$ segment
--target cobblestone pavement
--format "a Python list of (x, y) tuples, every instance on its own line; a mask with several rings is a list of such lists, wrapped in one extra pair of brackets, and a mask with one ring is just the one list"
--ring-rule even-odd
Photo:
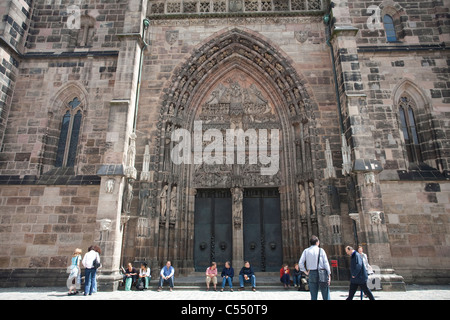
[[(61, 287), (47, 287), (43, 288), (0, 288), (0, 300), (157, 300), (233, 300), (237, 301), (262, 300), (310, 300), (310, 292), (298, 291), (292, 288), (290, 290), (268, 291), (259, 291), (253, 292), (248, 288), (244, 291), (240, 292), (236, 290), (233, 292), (226, 291), (220, 292), (201, 290), (178, 290), (175, 288), (171, 293), (166, 287), (161, 293), (153, 289), (145, 291), (131, 291), (99, 292), (86, 297), (81, 294), (73, 296), (68, 296), (65, 288)], [(406, 292), (397, 292), (375, 291), (373, 292), (375, 299), (380, 300), (450, 300), (450, 285), (408, 285)], [(331, 289), (331, 300), (345, 300), (349, 291), (341, 289), (335, 290)], [(354, 300), (359, 300), (360, 296), (356, 294)], [(319, 300), (322, 298), (319, 292)]]

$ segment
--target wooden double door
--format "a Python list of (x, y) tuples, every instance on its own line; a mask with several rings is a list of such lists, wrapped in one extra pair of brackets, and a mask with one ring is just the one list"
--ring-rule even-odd
[[(244, 189), (242, 202), (243, 214), (243, 261), (249, 261), (255, 271), (279, 271), (283, 257), (282, 250), (281, 220), (280, 209), (280, 197), (277, 189), (273, 188)], [(233, 222), (232, 209), (232, 198), (230, 189), (199, 189), (196, 194), (194, 218), (194, 262), (196, 271), (205, 271), (212, 261), (216, 262), (220, 271), (226, 261), (233, 261), (233, 234), (235, 226)], [(236, 272), (242, 266), (234, 266)]]

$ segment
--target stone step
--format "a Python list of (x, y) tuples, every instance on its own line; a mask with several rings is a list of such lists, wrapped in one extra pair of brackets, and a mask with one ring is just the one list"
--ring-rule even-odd
[[(255, 272), (256, 280), (256, 288), (260, 291), (282, 291), (286, 290), (291, 291), (296, 291), (299, 290), (292, 285), (287, 289), (284, 288), (279, 279), (279, 272)], [(177, 277), (175, 279), (174, 286), (174, 290), (206, 290), (205, 273), (203, 272), (193, 272), (187, 276)], [(341, 281), (333, 280), (331, 283), (331, 290), (348, 290), (349, 286), (349, 281)], [(157, 290), (159, 283), (159, 278), (157, 279), (152, 279), (150, 283), (150, 290)], [(235, 276), (233, 280), (233, 288), (236, 292), (239, 288), (239, 283), (238, 276)], [(217, 290), (219, 291), (221, 287), (221, 278), (219, 274), (218, 279)], [(246, 283), (245, 291), (251, 291), (250, 285)], [(229, 287), (225, 286), (225, 291), (229, 291)], [(163, 290), (168, 290), (166, 283)], [(211, 285), (210, 290), (214, 287)]]

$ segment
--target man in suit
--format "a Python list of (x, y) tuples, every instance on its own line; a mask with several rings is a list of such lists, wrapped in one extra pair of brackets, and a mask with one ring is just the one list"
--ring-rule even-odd
[(370, 300), (375, 300), (370, 290), (367, 286), (368, 275), (366, 270), (364, 266), (363, 260), (360, 254), (348, 245), (345, 249), (347, 254), (351, 257), (351, 276), (349, 294), (347, 300), (352, 300), (356, 291), (359, 286), (363, 292), (367, 295)]

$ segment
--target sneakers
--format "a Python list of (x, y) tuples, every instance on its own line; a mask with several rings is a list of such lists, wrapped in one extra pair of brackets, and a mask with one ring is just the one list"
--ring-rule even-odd
[(255, 292), (256, 290), (256, 288), (254, 287), (252, 287), (252, 291)]

